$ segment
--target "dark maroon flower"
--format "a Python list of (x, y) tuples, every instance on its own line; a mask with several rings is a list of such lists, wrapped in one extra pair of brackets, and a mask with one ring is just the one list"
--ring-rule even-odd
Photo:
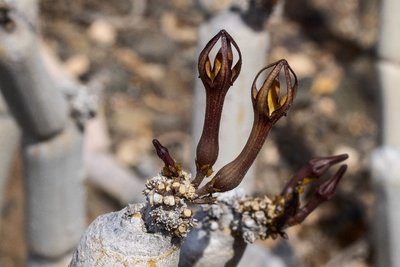
[[(197, 170), (196, 177), (193, 182), (195, 186), (199, 185), (205, 176), (210, 176), (212, 173), (212, 167), (217, 160), (219, 149), (219, 143), (218, 141), (221, 116), (224, 101), (226, 93), (238, 76), (241, 68), (242, 60), (239, 48), (233, 39), (225, 30), (221, 30), (218, 34), (211, 39), (200, 54), (198, 64), (199, 76), (203, 83), (206, 93), (206, 107), (203, 131), (196, 150), (196, 162)], [(210, 60), (210, 52), (216, 45), (220, 40), (220, 48), (212, 64)], [(239, 56), (237, 63), (233, 67), (233, 57), (232, 44)]]

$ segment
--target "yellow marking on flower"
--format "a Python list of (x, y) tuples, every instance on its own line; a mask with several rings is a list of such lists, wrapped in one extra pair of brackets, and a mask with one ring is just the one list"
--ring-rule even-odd
[(279, 80), (274, 80), (269, 91), (268, 92), (268, 98), (267, 96), (268, 103), (268, 107), (269, 115), (271, 115), (274, 111), (278, 109), (285, 103), (287, 95), (286, 97), (286, 95), (279, 99), (280, 97), (280, 84)]
[(217, 56), (214, 61), (214, 65), (215, 66), (211, 67), (211, 64), (209, 60), (207, 60), (205, 64), (205, 68), (207, 76), (212, 80), (210, 81), (214, 81), (215, 77), (217, 76), (219, 72), (222, 67), (222, 63), (218, 58), (218, 56)]
[(297, 188), (298, 193), (300, 193), (300, 194), (304, 192), (304, 187), (309, 184), (315, 180), (314, 178), (306, 177), (302, 179), (298, 187)]
[(278, 80), (274, 80), (271, 86), (268, 91), (267, 102), (268, 100), (268, 110), (270, 116), (275, 110), (279, 108), (279, 104), (278, 102), (280, 91), (280, 85)]

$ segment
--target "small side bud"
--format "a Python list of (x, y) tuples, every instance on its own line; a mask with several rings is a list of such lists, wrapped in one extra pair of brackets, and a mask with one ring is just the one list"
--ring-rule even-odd
[(177, 166), (175, 162), (171, 156), (170, 155), (168, 149), (161, 144), (157, 139), (153, 139), (152, 143), (156, 150), (156, 152), (159, 158), (163, 161), (165, 165), (165, 169), (167, 169), (173, 177), (174, 176), (179, 176), (179, 171)]

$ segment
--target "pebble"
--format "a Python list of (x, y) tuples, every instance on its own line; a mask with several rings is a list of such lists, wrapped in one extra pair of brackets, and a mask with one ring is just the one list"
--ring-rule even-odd
[(111, 46), (115, 43), (116, 39), (116, 31), (113, 26), (106, 21), (101, 19), (97, 20), (95, 20), (90, 26), (88, 30), (88, 34), (91, 39), (101, 45), (107, 46)]
[(290, 54), (287, 58), (288, 61), (291, 66), (296, 72), (297, 77), (300, 79), (313, 76), (316, 72), (316, 66), (314, 62), (312, 61), (311, 57), (303, 54)]
[(219, 226), (217, 222), (213, 221), (211, 221), (210, 224), (210, 230), (215, 231), (219, 228)]
[(170, 206), (174, 206), (175, 204), (175, 200), (174, 196), (170, 196), (172, 195), (168, 196), (165, 196), (163, 201), (165, 205)]
[(163, 203), (163, 196), (157, 193), (154, 193), (153, 197), (153, 201), (155, 204), (159, 204)]
[(244, 218), (243, 221), (243, 223), (246, 227), (251, 228), (255, 226), (256, 224), (254, 220), (250, 218)]
[(82, 76), (88, 72), (90, 67), (90, 61), (87, 55), (82, 54), (78, 54), (71, 57), (65, 61), (64, 66), (70, 74), (71, 73), (74, 77), (78, 77)]

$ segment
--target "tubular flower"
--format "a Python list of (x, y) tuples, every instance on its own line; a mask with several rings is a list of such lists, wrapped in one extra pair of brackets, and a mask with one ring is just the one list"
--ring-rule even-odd
[[(224, 101), (226, 93), (238, 76), (240, 72), (242, 62), (241, 53), (238, 46), (230, 35), (225, 30), (221, 30), (218, 34), (211, 39), (200, 54), (198, 64), (199, 76), (205, 88), (206, 94), (206, 107), (203, 131), (196, 150), (196, 160), (197, 172), (196, 177), (193, 182), (194, 185), (199, 185), (205, 176), (210, 176), (212, 173), (212, 167), (217, 160), (219, 149), (218, 139), (221, 116)], [(220, 41), (220, 47), (214, 60), (213, 64), (211, 64), (210, 57), (210, 51), (214, 48), (218, 41)], [(232, 45), (236, 50), (239, 58), (237, 62), (233, 67), (233, 56)]]
[(298, 210), (294, 216), (287, 220), (287, 226), (290, 226), (298, 224), (304, 221), (308, 215), (316, 209), (320, 205), (324, 202), (330, 200), (334, 195), (338, 184), (345, 173), (347, 169), (347, 165), (344, 164), (340, 166), (339, 170), (335, 174), (335, 175), (330, 178), (317, 187), (313, 195), (310, 200), (306, 203), (304, 207), (298, 209)]
[(332, 198), (336, 190), (337, 185), (347, 169), (347, 165), (343, 164), (335, 174), (335, 175), (320, 184), (315, 190), (310, 200), (302, 207), (300, 207), (300, 194), (304, 192), (304, 187), (319, 178), (327, 172), (330, 167), (347, 159), (349, 155), (345, 154), (335, 156), (315, 158), (311, 160), (293, 176), (285, 186), (280, 196), (276, 197), (274, 201), (276, 205), (276, 209), (280, 211), (280, 215), (275, 218), (271, 223), (270, 227), (271, 231), (274, 231), (279, 234), (283, 233), (283, 229), (296, 224), (303, 222), (305, 218), (321, 204), (326, 201)]
[[(262, 69), (256, 76), (252, 86), (251, 95), (254, 113), (254, 117), (253, 126), (247, 142), (241, 153), (233, 161), (226, 165), (214, 176), (212, 180), (197, 192), (200, 195), (216, 192), (223, 192), (228, 191), (238, 186), (254, 161), (264, 143), (272, 127), (280, 118), (286, 114), (292, 103), (296, 93), (297, 85), (297, 79), (295, 74), (288, 64), (286, 60), (280, 60)], [(258, 78), (263, 71), (272, 69), (260, 89), (257, 89), (256, 84)], [(279, 76), (282, 71), (285, 77), (286, 83), (286, 94), (281, 95)], [(292, 84), (292, 77), (294, 81)]]

